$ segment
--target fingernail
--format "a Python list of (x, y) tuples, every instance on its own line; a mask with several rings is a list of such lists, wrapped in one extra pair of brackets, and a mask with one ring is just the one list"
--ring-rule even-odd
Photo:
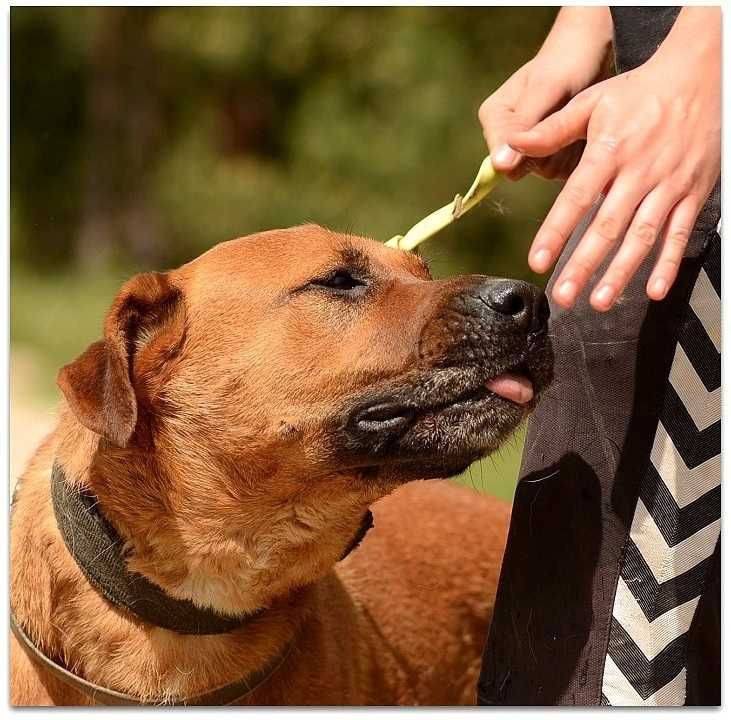
[(664, 298), (668, 288), (667, 282), (663, 278), (659, 278), (654, 281), (652, 285), (652, 289), (653, 295), (657, 296), (659, 299)]
[(573, 302), (577, 293), (577, 284), (571, 280), (566, 280), (558, 288), (556, 292), (558, 299), (567, 303)]
[(538, 272), (544, 272), (549, 268), (551, 261), (551, 252), (544, 248), (536, 251), (532, 257), (532, 264), (534, 269)]
[(614, 292), (612, 287), (608, 285), (604, 285), (595, 292), (594, 297), (594, 301), (601, 305), (606, 307), (610, 306), (613, 301), (614, 297)]
[(511, 167), (520, 160), (520, 155), (512, 148), (506, 144), (498, 148), (495, 152), (492, 157), (495, 163), (506, 168)]

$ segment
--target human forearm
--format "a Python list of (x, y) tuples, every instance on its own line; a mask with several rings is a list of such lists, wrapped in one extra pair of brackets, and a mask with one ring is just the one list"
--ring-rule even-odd
[(555, 58), (560, 60), (570, 86), (569, 91), (572, 96), (593, 83), (608, 76), (610, 67), (613, 26), (608, 6), (567, 6), (560, 10), (552, 27), (537, 56), (539, 58)]
[(721, 47), (721, 12), (719, 7), (684, 7), (680, 12), (671, 30), (659, 47), (654, 57), (663, 57), (669, 54), (679, 53), (684, 57), (714, 59), (720, 71)]
[(719, 7), (685, 7), (681, 11), (669, 34), (648, 62), (648, 67), (657, 69), (658, 73), (664, 73), (673, 78), (677, 86), (677, 93), (690, 105), (689, 109), (700, 101), (706, 113), (714, 113), (717, 117), (720, 132), (721, 49), (721, 13)]

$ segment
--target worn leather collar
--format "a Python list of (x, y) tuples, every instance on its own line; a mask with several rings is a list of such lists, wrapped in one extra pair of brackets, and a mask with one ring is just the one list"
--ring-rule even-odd
[[(232, 631), (260, 615), (264, 610), (236, 617), (228, 616), (195, 607), (190, 601), (173, 598), (142, 576), (127, 570), (122, 539), (100, 512), (97, 498), (85, 490), (76, 488), (67, 482), (64, 471), (58, 464), (54, 464), (51, 480), (51, 495), (56, 520), (65, 544), (87, 579), (106, 599), (148, 623), (182, 634), (218, 634)], [(32, 661), (43, 667), (55, 677), (102, 705), (230, 705), (240, 701), (252, 693), (274, 674), (285, 662), (295, 642), (294, 636), (273, 659), (245, 678), (190, 698), (168, 698), (156, 701), (147, 700), (99, 686), (72, 673), (61, 664), (43, 653), (17, 623), (11, 611), (10, 616), (11, 630)], [(357, 532), (341, 558), (345, 558), (357, 547), (373, 524), (373, 515), (367, 511)]]
[[(90, 583), (112, 604), (125, 609), (145, 622), (185, 635), (203, 635), (227, 633), (238, 628), (259, 616), (264, 609), (237, 616), (223, 615), (211, 609), (199, 609), (191, 601), (174, 598), (140, 574), (130, 571), (127, 567), (123, 540), (101, 513), (98, 499), (87, 490), (76, 488), (69, 483), (61, 466), (54, 463), (51, 480), (51, 493), (56, 521), (67, 548)], [(367, 511), (356, 534), (344, 552), (342, 560), (358, 546), (373, 525), (372, 512)]]
[(115, 606), (123, 608), (147, 623), (186, 635), (203, 635), (227, 633), (240, 627), (259, 615), (263, 611), (237, 616), (222, 615), (213, 610), (197, 608), (190, 600), (173, 598), (143, 576), (127, 569), (123, 540), (101, 513), (97, 498), (85, 490), (77, 488), (68, 483), (62, 468), (56, 463), (52, 469), (51, 492), (56, 521), (67, 548), (90, 584)]
[(96, 685), (72, 673), (61, 664), (48, 657), (33, 643), (16, 621), (11, 612), (10, 619), (10, 627), (15, 636), (32, 661), (45, 669), (62, 682), (90, 698), (95, 704), (121, 706), (151, 705), (192, 706), (216, 706), (231, 705), (240, 702), (256, 690), (283, 666), (294, 646), (295, 638), (291, 639), (276, 656), (259, 669), (244, 678), (195, 696), (184, 698), (168, 698), (164, 700), (147, 700)]

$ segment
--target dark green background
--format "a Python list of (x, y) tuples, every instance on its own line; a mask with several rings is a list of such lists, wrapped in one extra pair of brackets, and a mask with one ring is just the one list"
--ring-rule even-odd
[[(467, 189), (486, 151), (476, 114), (481, 101), (537, 50), (556, 13), (553, 8), (86, 8), (13, 8), (11, 14), (11, 329), (13, 347), (32, 354), (41, 369), (38, 385), (20, 391), (53, 398), (55, 370), (99, 336), (103, 314), (121, 281), (135, 272), (178, 265), (222, 240), (260, 230), (311, 221), (383, 240), (404, 231), (422, 216)], [(555, 185), (529, 177), (516, 185), (502, 184), (482, 206), (423, 248), (437, 275), (473, 272), (531, 278), (525, 259), (529, 244), (556, 191)], [(520, 436), (498, 456), (472, 468), (465, 478), (474, 485), (507, 496), (511, 495), (521, 444)]]

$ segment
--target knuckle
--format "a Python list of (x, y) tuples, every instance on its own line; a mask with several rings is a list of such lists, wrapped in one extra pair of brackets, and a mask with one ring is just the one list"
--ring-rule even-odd
[(672, 110), (657, 96), (651, 93), (645, 97), (643, 107), (643, 127), (649, 131), (658, 130), (661, 126)]
[(602, 120), (603, 124), (612, 122), (612, 119), (616, 117), (623, 104), (622, 100), (621, 93), (611, 92), (602, 92), (596, 103), (596, 115)]
[(591, 207), (595, 199), (592, 194), (583, 184), (575, 183), (568, 183), (565, 187), (562, 193), (571, 204), (583, 209), (587, 209)]
[(695, 186), (687, 192), (685, 200), (687, 204), (688, 212), (692, 212), (694, 217), (693, 224), (695, 221), (695, 217), (705, 201), (705, 195), (702, 196), (697, 192)]
[(667, 240), (668, 245), (676, 249), (684, 249), (688, 242), (691, 232), (690, 228), (684, 226), (673, 228), (673, 230), (669, 233)]
[(618, 164), (618, 159), (617, 157), (619, 145), (618, 141), (610, 139), (598, 140), (593, 140), (587, 143), (587, 147), (582, 160), (584, 164), (604, 170), (605, 168), (616, 169)]
[(658, 228), (654, 223), (647, 221), (642, 221), (632, 230), (632, 239), (644, 249), (649, 250), (655, 243), (657, 236)]
[(690, 194), (701, 184), (703, 175), (701, 168), (698, 164), (692, 163), (683, 174), (683, 179), (682, 181), (686, 190)]
[(606, 277), (606, 282), (610, 285), (616, 288), (624, 288), (630, 280), (631, 274), (629, 268), (623, 265), (616, 265), (608, 270)]
[(540, 232), (536, 237), (536, 242), (551, 248), (560, 247), (563, 243), (565, 239), (565, 234), (557, 227), (550, 225), (544, 225)]
[(606, 215), (597, 219), (595, 231), (599, 238), (607, 243), (613, 244), (617, 242), (621, 231), (620, 223), (618, 221), (614, 216)]
[(672, 188), (675, 196), (678, 197), (686, 195), (694, 188), (694, 180), (692, 176), (684, 174), (679, 177), (674, 178), (672, 182)]
[(582, 280), (586, 280), (591, 277), (594, 271), (594, 266), (586, 259), (582, 257), (574, 257), (571, 262), (570, 275), (575, 278), (579, 278)]
[(662, 275), (666, 276), (675, 275), (680, 266), (681, 258), (674, 256), (670, 256), (663, 259), (662, 263), (663, 271)]
[(672, 180), (664, 183), (664, 189), (666, 190), (668, 197), (677, 203), (677, 202), (688, 195), (689, 188), (683, 180)]
[(546, 120), (543, 126), (545, 137), (561, 137), (567, 133), (567, 123), (562, 113), (559, 113)]
[(597, 151), (606, 156), (607, 155), (614, 156), (618, 154), (620, 147), (620, 142), (614, 135), (602, 135), (594, 141)]

